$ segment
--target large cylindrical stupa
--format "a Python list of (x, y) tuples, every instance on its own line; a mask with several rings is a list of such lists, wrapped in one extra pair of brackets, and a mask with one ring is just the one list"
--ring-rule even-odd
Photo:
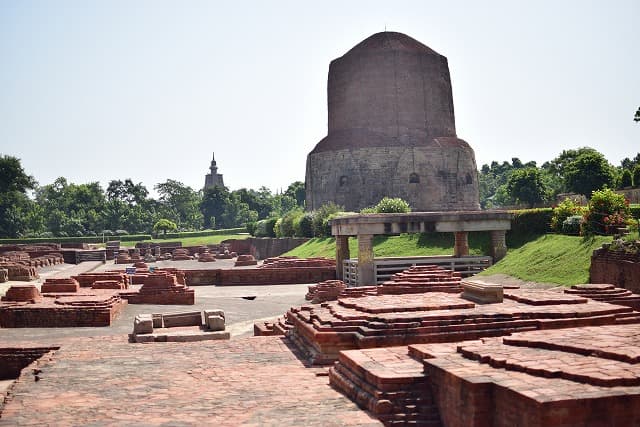
[(308, 154), (306, 172), (306, 209), (313, 210), (328, 202), (335, 202), (350, 211), (356, 211), (375, 204), (385, 196), (402, 198), (408, 201), (414, 211), (479, 210), (477, 171), (474, 153), (470, 146), (456, 136), (452, 91), (447, 59), (421, 43), (404, 34), (392, 32), (383, 32), (371, 36), (357, 45), (343, 56), (330, 62), (328, 79), (328, 135)]

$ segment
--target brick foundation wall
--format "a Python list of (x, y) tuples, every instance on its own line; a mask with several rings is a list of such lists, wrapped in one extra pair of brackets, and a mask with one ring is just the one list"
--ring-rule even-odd
[(56, 307), (48, 307), (10, 306), (0, 307), (0, 327), (11, 328), (36, 327), (97, 327), (110, 326), (112, 321), (119, 313), (127, 302), (117, 297), (117, 301), (113, 301), (111, 305), (105, 304), (101, 306), (89, 307), (85, 306), (75, 307), (70, 306)]
[(191, 286), (196, 285), (254, 285), (287, 284), (317, 283), (323, 281), (335, 279), (335, 269), (327, 267), (303, 267), (305, 268), (270, 269), (272, 268), (250, 269), (231, 269), (199, 270), (186, 270), (185, 272), (187, 285)]
[(640, 293), (640, 255), (627, 254), (620, 252), (598, 249), (593, 254), (591, 259), (590, 276), (590, 283), (609, 283), (627, 289), (632, 292), (636, 293)]

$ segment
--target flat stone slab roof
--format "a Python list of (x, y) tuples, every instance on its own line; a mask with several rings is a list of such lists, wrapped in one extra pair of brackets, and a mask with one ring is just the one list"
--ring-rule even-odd
[(192, 343), (165, 343), (150, 345), (129, 344), (124, 336), (68, 340), (59, 350), (40, 359), (36, 382), (32, 369), (26, 369), (10, 391), (10, 397), (1, 413), (0, 426), (33, 425), (214, 425), (225, 426), (248, 425), (347, 426), (377, 426), (382, 424), (329, 385), (325, 369), (305, 367), (295, 352), (282, 337), (255, 337)]

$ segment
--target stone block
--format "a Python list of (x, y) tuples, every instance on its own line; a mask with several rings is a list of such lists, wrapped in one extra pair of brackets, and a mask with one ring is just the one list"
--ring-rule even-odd
[(211, 315), (206, 317), (206, 325), (209, 330), (214, 331), (221, 331), (225, 330), (225, 321), (224, 317), (217, 315)]
[(151, 314), (140, 314), (135, 317), (134, 321), (134, 325), (133, 334), (148, 334), (153, 333), (153, 319)]
[(186, 312), (182, 313), (164, 314), (162, 317), (165, 328), (187, 326), (198, 326), (202, 325), (202, 312)]
[(462, 284), (463, 289), (462, 298), (482, 304), (489, 303), (498, 303), (503, 302), (503, 286), (498, 284), (490, 284), (482, 282), (470, 281), (463, 281)]
[(152, 314), (153, 326), (155, 328), (162, 328), (164, 327), (163, 316), (164, 315), (160, 314), (155, 313), (157, 314)]
[(223, 310), (217, 309), (208, 309), (203, 311), (204, 316), (205, 320), (208, 316), (219, 316), (225, 319), (225, 314)]

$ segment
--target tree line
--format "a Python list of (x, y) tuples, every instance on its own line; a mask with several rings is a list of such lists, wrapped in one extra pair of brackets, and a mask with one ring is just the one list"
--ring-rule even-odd
[(161, 218), (176, 223), (178, 229), (185, 231), (201, 230), (205, 228), (230, 228), (244, 226), (247, 222), (260, 220), (272, 216), (283, 216), (287, 211), (304, 205), (304, 182), (293, 182), (283, 194), (275, 194), (264, 186), (258, 190), (244, 189), (229, 191), (225, 186), (196, 190), (176, 180), (170, 179), (153, 186), (159, 196), (155, 198), (150, 197), (148, 189), (141, 183), (135, 183), (130, 179), (110, 181), (105, 191), (98, 182), (79, 184), (69, 182), (63, 177), (56, 179), (53, 183), (41, 186), (25, 171), (17, 157), (5, 155), (0, 157), (0, 237), (62, 237), (144, 233), (151, 234), (154, 226)]
[(535, 161), (524, 163), (519, 158), (512, 158), (510, 162), (505, 161), (501, 163), (494, 161), (490, 164), (483, 165), (479, 172), (479, 191), (481, 208), (496, 208), (521, 204), (531, 207), (536, 205), (553, 204), (560, 193), (574, 193), (590, 197), (593, 191), (605, 188), (618, 189), (633, 187), (640, 187), (640, 152), (633, 159), (624, 158), (617, 167), (609, 163), (603, 154), (592, 148), (585, 147), (576, 149), (563, 150), (557, 157), (538, 166)]
[[(281, 194), (275, 194), (267, 188), (230, 190), (224, 186), (195, 190), (172, 178), (153, 186), (159, 197), (153, 199), (144, 185), (128, 179), (110, 181), (106, 189), (96, 182), (75, 185), (62, 176), (50, 184), (40, 186), (23, 168), (18, 158), (5, 155), (0, 157), (0, 237), (62, 237), (141, 233), (150, 234), (160, 219), (167, 220), (182, 231), (241, 227), (269, 218), (283, 218), (289, 213), (303, 210), (305, 195), (304, 182), (295, 181)], [(496, 208), (521, 204), (532, 206), (540, 204), (553, 204), (559, 193), (576, 193), (590, 196), (594, 189), (640, 187), (640, 152), (632, 159), (625, 157), (618, 166), (613, 166), (595, 149), (584, 147), (562, 151), (556, 158), (539, 166), (534, 161), (523, 163), (519, 158), (483, 165), (478, 172), (480, 203), (483, 208)]]

